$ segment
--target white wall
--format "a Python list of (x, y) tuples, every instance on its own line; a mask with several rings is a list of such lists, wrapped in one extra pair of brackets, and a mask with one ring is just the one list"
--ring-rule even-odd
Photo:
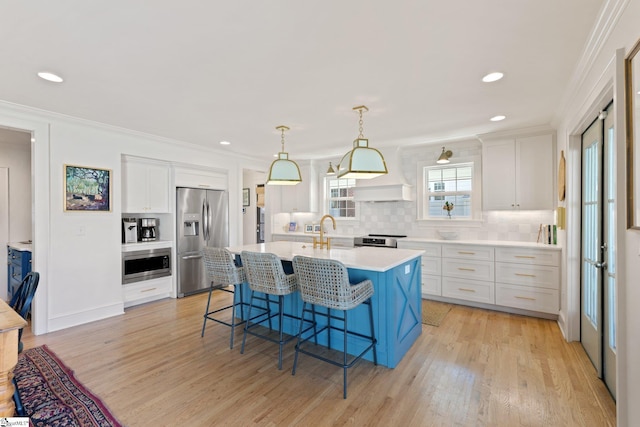
[[(241, 218), (241, 187), (243, 166), (256, 169), (262, 166), (216, 151), (106, 126), (0, 102), (0, 125), (35, 131), (35, 141), (32, 145), (34, 226), (34, 270), (41, 272), (41, 280), (34, 304), (34, 331), (39, 334), (123, 313), (121, 279), (121, 154), (129, 154), (184, 164), (193, 164), (225, 171), (228, 175), (230, 218)], [(112, 170), (112, 212), (63, 212), (63, 168), (65, 164), (100, 167)], [(230, 245), (239, 244), (242, 240), (241, 221), (230, 221)]]

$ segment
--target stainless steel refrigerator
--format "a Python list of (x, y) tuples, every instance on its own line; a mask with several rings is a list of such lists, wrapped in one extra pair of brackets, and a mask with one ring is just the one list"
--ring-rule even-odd
[(207, 290), (209, 286), (205, 272), (203, 257), (203, 247), (225, 247), (229, 245), (228, 195), (226, 191), (189, 188), (177, 188), (176, 212), (177, 224), (177, 255), (178, 297), (182, 297)]

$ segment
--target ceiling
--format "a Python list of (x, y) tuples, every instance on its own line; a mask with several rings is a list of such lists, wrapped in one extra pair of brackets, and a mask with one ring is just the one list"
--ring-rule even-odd
[[(371, 109), (364, 117), (364, 135), (376, 149), (404, 144), (421, 144), (505, 130), (550, 124), (559, 106), (604, 0), (484, 0), (450, 1), (419, 0), (231, 1), (206, 0), (16, 1), (3, 2), (0, 18), (0, 99), (159, 136), (263, 158), (267, 166), (281, 145), (277, 125), (289, 125), (285, 147), (292, 159), (341, 157), (358, 134), (358, 118), (352, 107), (363, 104)], [(35, 73), (48, 70), (64, 77), (64, 83), (56, 84), (39, 79)], [(480, 78), (492, 71), (504, 71), (505, 77), (496, 83), (483, 83)], [(507, 120), (492, 123), (489, 118), (501, 113)], [(230, 146), (219, 146), (221, 140), (232, 142)]]

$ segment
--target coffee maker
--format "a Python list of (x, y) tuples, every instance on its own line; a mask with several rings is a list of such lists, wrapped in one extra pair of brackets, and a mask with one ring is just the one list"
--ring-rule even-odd
[(157, 231), (158, 223), (158, 218), (139, 218), (139, 234), (140, 238), (139, 240), (144, 242), (149, 241), (155, 241), (158, 235)]

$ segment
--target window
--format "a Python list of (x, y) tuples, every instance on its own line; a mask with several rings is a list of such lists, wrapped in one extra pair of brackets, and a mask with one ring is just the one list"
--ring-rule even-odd
[(353, 189), (356, 184), (356, 179), (334, 178), (326, 178), (327, 188), (327, 212), (335, 218), (337, 219), (356, 218), (356, 205), (353, 194)]
[[(463, 219), (470, 220), (475, 219), (480, 213), (480, 193), (478, 189), (480, 179), (473, 160), (460, 163), (452, 163), (444, 165), (436, 165), (423, 163), (418, 165), (419, 188), (418, 219), (447, 219), (450, 213), (451, 219)], [(452, 209), (448, 211), (444, 206), (453, 205)]]

